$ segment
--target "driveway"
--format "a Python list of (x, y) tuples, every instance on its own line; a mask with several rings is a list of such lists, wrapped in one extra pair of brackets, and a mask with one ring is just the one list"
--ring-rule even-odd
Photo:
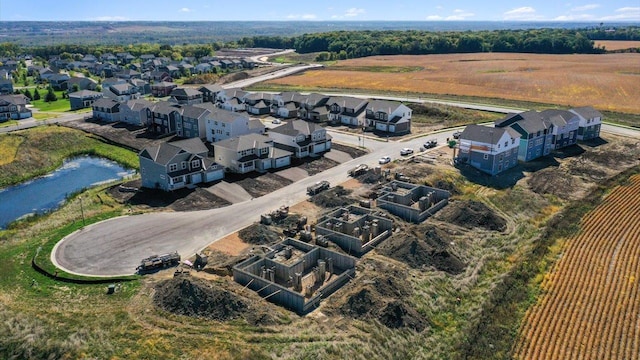
[(243, 188), (239, 185), (234, 183), (230, 183), (225, 181), (220, 181), (220, 182), (209, 187), (206, 190), (215, 195), (233, 204), (251, 200), (252, 196)]
[(309, 176), (308, 172), (305, 170), (299, 167), (292, 167), (276, 172), (276, 174), (280, 176), (290, 180), (294, 182), (301, 180)]
[(325, 153), (323, 156), (328, 159), (335, 161), (339, 163), (344, 163), (354, 159), (348, 153), (341, 151), (333, 149), (330, 151)]

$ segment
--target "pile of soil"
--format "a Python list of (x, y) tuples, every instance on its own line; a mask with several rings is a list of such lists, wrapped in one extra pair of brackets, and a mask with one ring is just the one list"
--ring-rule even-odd
[(356, 176), (356, 177), (361, 183), (368, 184), (377, 184), (386, 181), (386, 177), (381, 174), (377, 174), (372, 170), (371, 169), (360, 175)]
[(274, 243), (280, 240), (280, 234), (265, 224), (255, 223), (239, 231), (238, 236), (245, 242), (250, 244), (259, 245), (265, 245)]
[(356, 319), (377, 319), (382, 324), (392, 329), (403, 328), (409, 328), (421, 332), (427, 327), (427, 320), (403, 300), (410, 297), (412, 292), (406, 279), (406, 273), (400, 269), (390, 267), (378, 262), (371, 263), (363, 259), (364, 267), (373, 267), (368, 270), (374, 273), (373, 279), (363, 279), (349, 286), (349, 289), (344, 289), (347, 293), (342, 299), (337, 301), (338, 305), (337, 310), (341, 315)]
[(205, 318), (220, 321), (225, 321), (241, 317), (247, 311), (249, 307), (247, 303), (236, 295), (216, 285), (197, 278), (174, 277), (173, 279), (167, 280), (158, 284), (153, 298), (154, 303), (161, 308), (169, 312), (182, 315)]
[(262, 174), (255, 172), (252, 173), (241, 175), (233, 174), (225, 175), (226, 182), (227, 181), (235, 182), (247, 191), (252, 197), (257, 198), (277, 190), (294, 182), (289, 179), (285, 178), (274, 173), (269, 173)]
[(315, 204), (322, 207), (326, 208), (330, 208), (343, 207), (351, 204), (356, 201), (348, 197), (353, 191), (349, 189), (346, 189), (339, 185), (332, 188), (324, 191), (311, 197), (310, 201)]
[(539, 194), (551, 194), (559, 197), (563, 199), (567, 199), (569, 195), (573, 193), (577, 187), (575, 178), (558, 168), (546, 168), (534, 173), (528, 178), (527, 183), (531, 189), (533, 191)]
[(383, 308), (378, 317), (379, 321), (387, 327), (392, 329), (405, 328), (411, 328), (418, 332), (423, 331), (427, 326), (427, 321), (415, 309), (408, 306), (403, 302), (399, 300), (396, 300), (389, 303)]
[(236, 81), (248, 79), (250, 76), (247, 72), (241, 71), (242, 72), (237, 72), (222, 76), (220, 79), (220, 83), (223, 84), (234, 82)]
[(507, 226), (507, 221), (492, 210), (483, 203), (478, 201), (471, 200), (467, 201), (457, 201), (451, 203), (439, 212), (438, 217), (442, 220), (470, 229), (475, 228), (482, 228), (494, 231), (504, 231)]
[(204, 210), (229, 206), (231, 203), (201, 188), (190, 189), (186, 188), (180, 189), (170, 192), (166, 192), (161, 190), (144, 188), (141, 187), (141, 180), (137, 179), (128, 182), (121, 185), (115, 185), (107, 190), (110, 196), (120, 203), (143, 207), (166, 208), (176, 211), (183, 211)]
[(334, 143), (332, 143), (332, 149), (333, 149), (347, 153), (354, 159), (364, 155), (367, 154), (367, 151), (355, 147)]
[(394, 236), (384, 242), (377, 248), (380, 253), (384, 255), (407, 264), (410, 268), (419, 269), (431, 266), (441, 271), (456, 275), (463, 272), (465, 268), (465, 264), (456, 255), (449, 251), (448, 245), (451, 241), (448, 235), (433, 226), (421, 229), (425, 232), (423, 236), (407, 236), (407, 234), (401, 234), (398, 236)]

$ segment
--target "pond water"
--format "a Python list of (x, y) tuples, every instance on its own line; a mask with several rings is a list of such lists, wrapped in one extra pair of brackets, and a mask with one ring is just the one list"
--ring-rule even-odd
[(66, 160), (62, 167), (47, 175), (10, 187), (0, 189), (0, 229), (4, 228), (10, 223), (26, 215), (43, 213), (57, 208), (64, 202), (67, 196), (83, 189), (103, 183), (120, 179), (126, 176), (134, 174), (134, 170), (126, 169), (112, 161), (102, 158), (87, 156), (83, 156)]

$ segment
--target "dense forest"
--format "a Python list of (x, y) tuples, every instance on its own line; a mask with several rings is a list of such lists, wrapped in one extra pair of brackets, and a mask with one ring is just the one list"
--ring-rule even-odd
[(640, 40), (640, 27), (625, 27), (616, 29), (546, 29), (446, 32), (406, 31), (341, 31), (309, 34), (293, 37), (246, 37), (239, 40), (238, 45), (245, 47), (295, 48), (298, 53), (325, 52), (325, 57), (338, 59), (355, 58), (374, 55), (465, 53), (476, 52), (512, 52), (557, 54), (580, 53), (601, 53), (605, 50), (594, 46), (594, 40)]
[(374, 55), (467, 53), (476, 52), (509, 52), (559, 54), (578, 53), (602, 53), (606, 49), (595, 47), (594, 40), (640, 40), (640, 27), (636, 26), (608, 27), (600, 26), (580, 29), (546, 28), (503, 30), (455, 31), (392, 30), (337, 31), (310, 33), (293, 36), (260, 36), (244, 37), (228, 42), (218, 41), (200, 44), (193, 42), (174, 45), (158, 42), (127, 44), (89, 44), (61, 43), (34, 45), (20, 45), (15, 42), (0, 43), (0, 56), (12, 56), (28, 53), (35, 56), (46, 58), (51, 55), (64, 55), (70, 58), (77, 54), (92, 54), (97, 56), (106, 53), (128, 52), (137, 57), (142, 54), (151, 54), (168, 57), (177, 60), (187, 56), (199, 58), (207, 55), (211, 55), (220, 48), (257, 47), (276, 48), (280, 49), (293, 48), (299, 53), (319, 53), (318, 61), (362, 57)]

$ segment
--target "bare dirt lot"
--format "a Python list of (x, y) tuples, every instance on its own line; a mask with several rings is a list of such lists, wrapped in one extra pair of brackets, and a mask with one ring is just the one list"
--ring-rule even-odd
[(88, 121), (79, 120), (65, 123), (63, 125), (97, 135), (113, 143), (123, 145), (131, 149), (139, 151), (149, 146), (157, 145), (170, 139), (166, 137), (159, 137), (153, 134), (147, 133), (145, 128), (133, 126), (122, 123), (108, 123), (90, 120)]
[[(324, 69), (308, 71), (300, 75), (271, 80), (267, 83), (327, 89), (356, 89), (386, 91), (405, 93), (451, 94), (551, 103), (563, 106), (592, 106), (598, 109), (634, 113), (640, 113), (640, 104), (632, 94), (640, 94), (640, 82), (636, 81), (640, 54), (631, 53), (591, 55), (550, 55), (530, 54), (478, 53), (472, 54), (378, 56), (340, 61)], [(381, 72), (374, 70), (382, 66), (416, 69), (411, 72)]]

